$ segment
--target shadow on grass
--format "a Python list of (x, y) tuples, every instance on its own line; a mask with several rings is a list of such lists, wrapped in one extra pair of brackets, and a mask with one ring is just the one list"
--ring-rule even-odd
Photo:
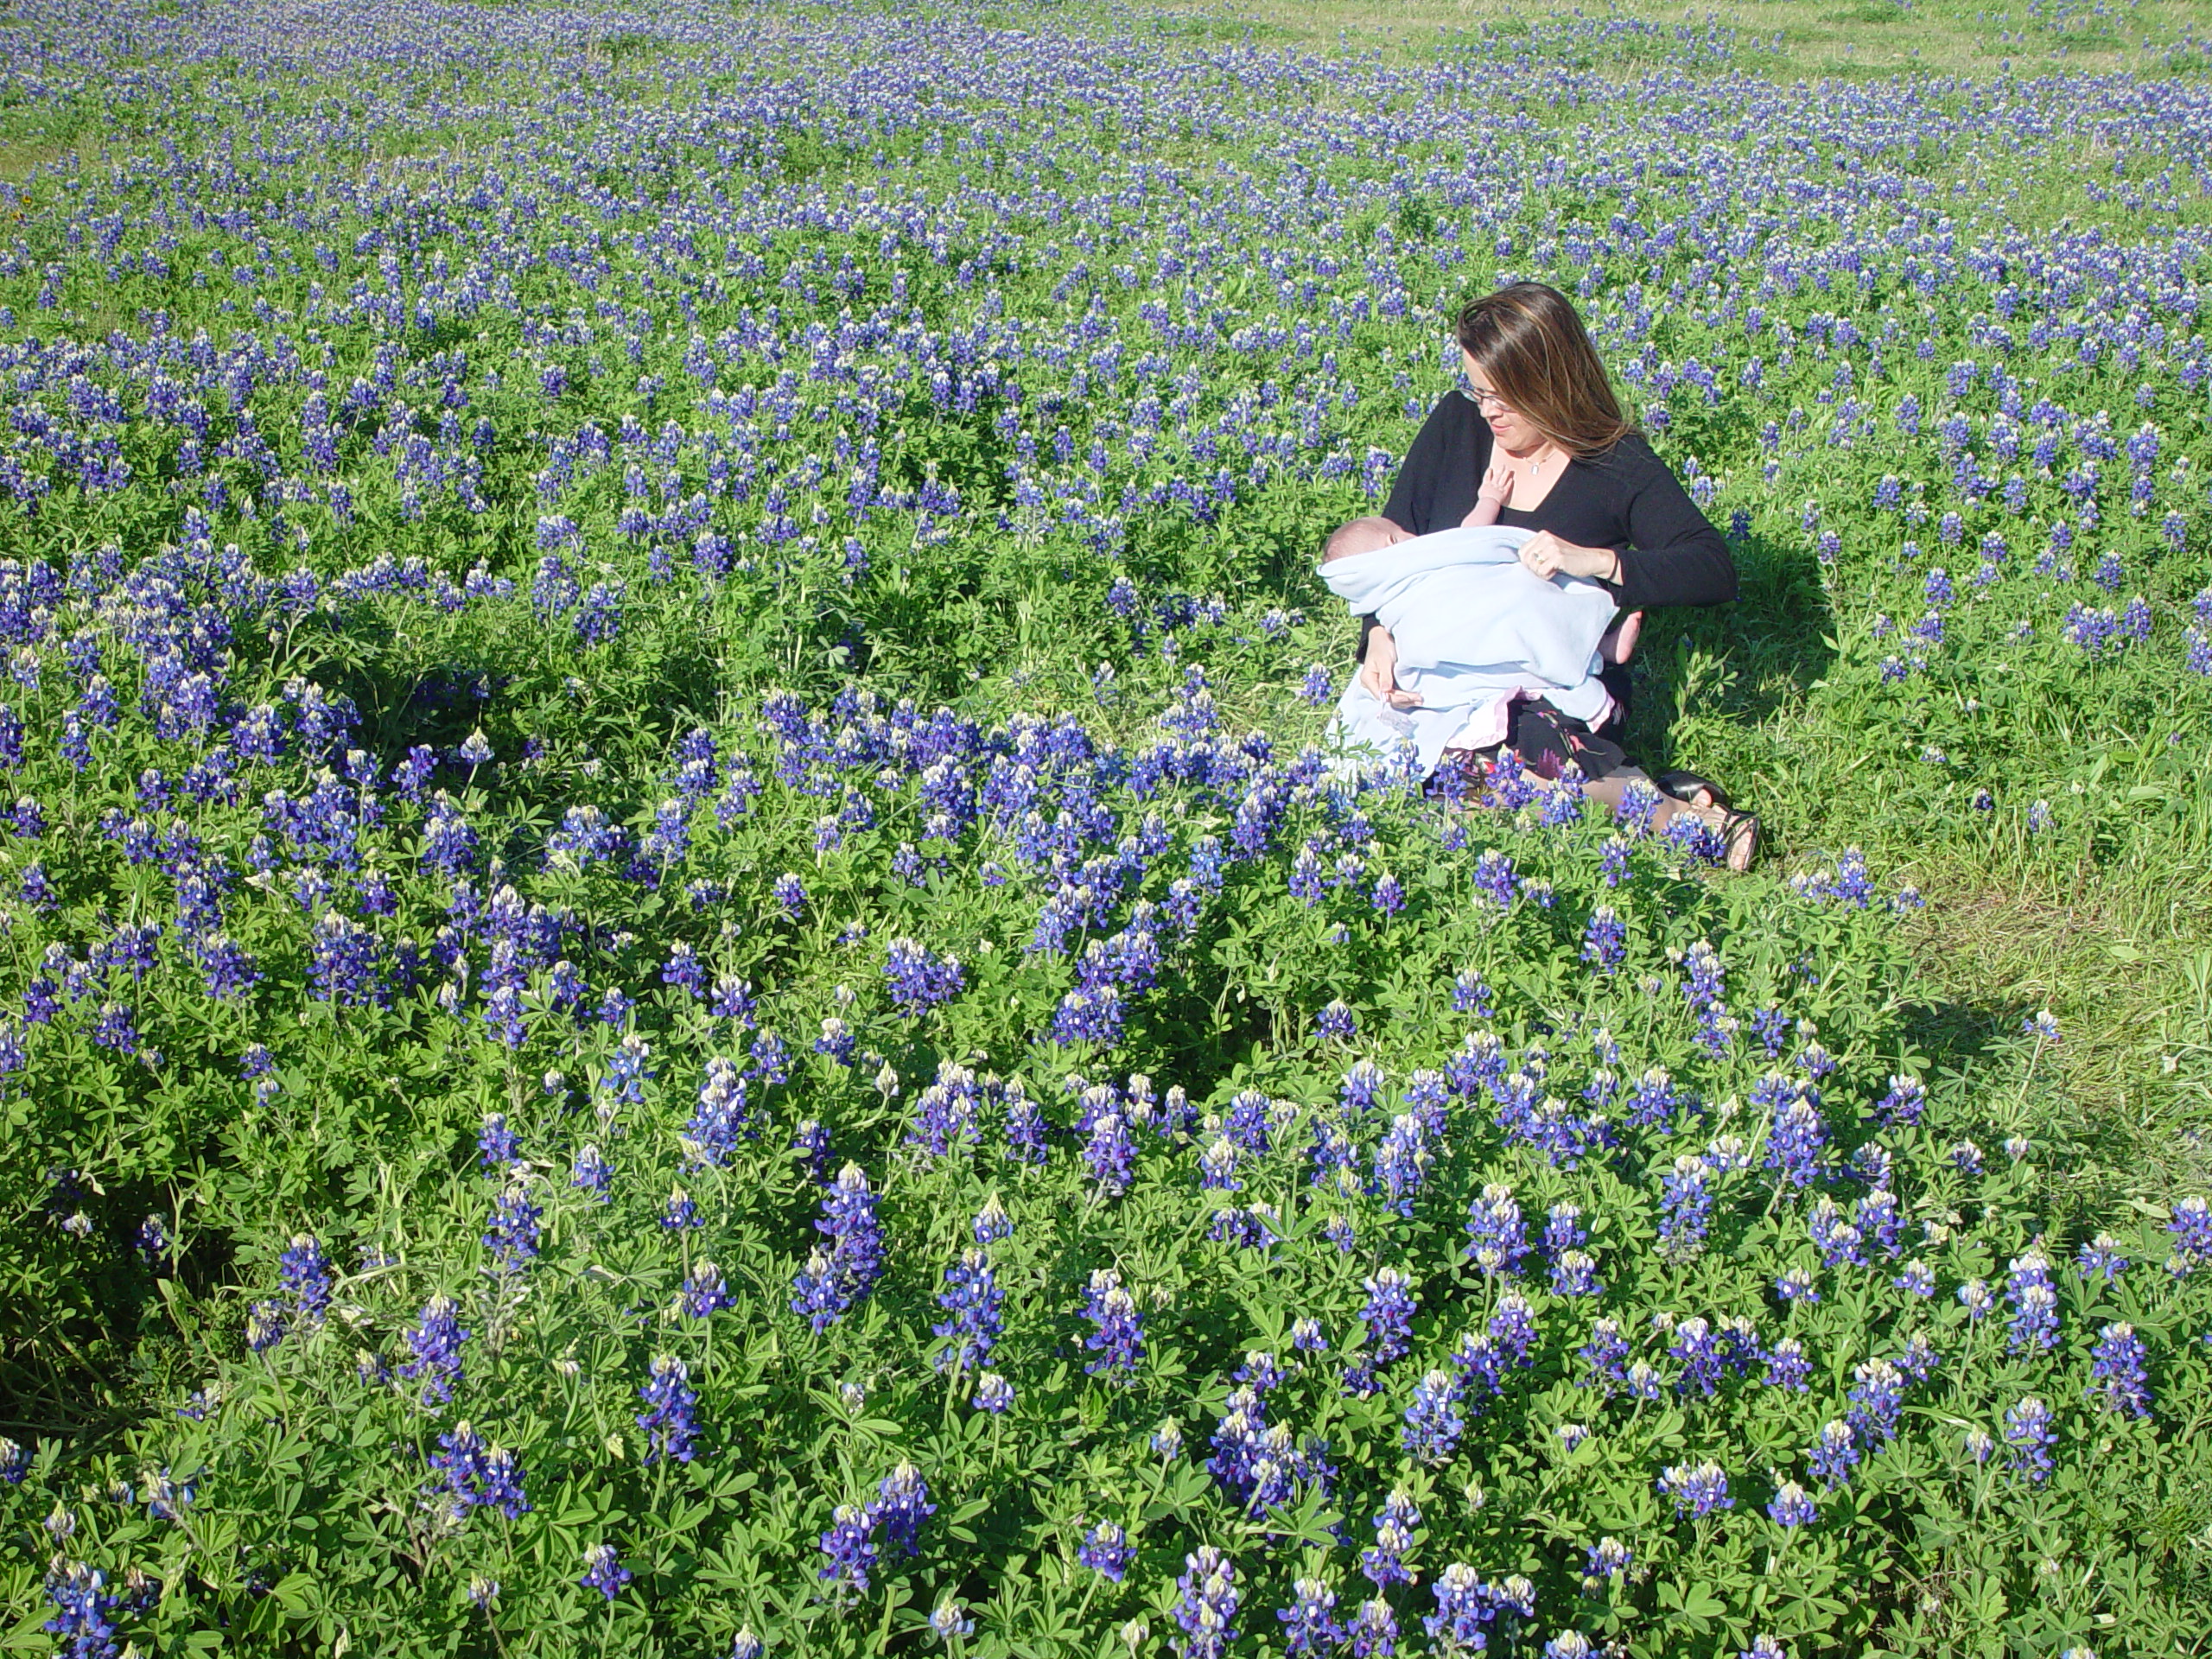
[(1732, 606), (1662, 613), (1645, 632), (1649, 647), (1638, 658), (1627, 747), (1630, 755), (1655, 772), (1674, 764), (1676, 728), (1690, 722), (1719, 722), (1749, 730), (1802, 703), (1834, 663), (1834, 617), (1810, 545), (1755, 536), (1734, 544), (1740, 594)]

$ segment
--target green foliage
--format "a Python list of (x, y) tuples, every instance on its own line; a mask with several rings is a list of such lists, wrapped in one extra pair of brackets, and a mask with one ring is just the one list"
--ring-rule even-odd
[[(2202, 480), (2207, 448), (2189, 111), (2079, 82), (2028, 107), (1964, 84), (1786, 95), (1726, 25), (1505, 22), (1445, 43), (1443, 83), (1270, 51), (1281, 31), (1202, 14), (1103, 25), (1071, 10), (766, 9), (592, 18), (486, 4), (439, 28), (378, 12), (340, 46), (213, 32), (171, 65), (144, 44), (202, 24), (170, 5), (76, 18), (67, 80), (10, 73), (4, 603), (15, 804), (0, 850), (0, 1604), (10, 1651), (48, 1649), (73, 1595), (145, 1652), (712, 1652), (1084, 1654), (1187, 1648), (1176, 1580), (1203, 1546), (1233, 1563), (1242, 1653), (1281, 1650), (1300, 1579), (1389, 1609), (1411, 1652), (1456, 1567), (1473, 1575), (1492, 1651), (1580, 1637), (1632, 1654), (2184, 1651), (2202, 1643), (2212, 1509), (2201, 1130), (2212, 1065)], [(1650, 619), (1630, 747), (1731, 783), (1780, 849), (1751, 878), (1509, 767), (1459, 803), (1332, 766), (1319, 747), (1353, 639), (1312, 570), (1327, 529), (1369, 509), (1448, 372), (1447, 307), (1511, 270), (1573, 289), (1656, 443), (1731, 536), (1744, 594), (1725, 611)], [(835, 1281), (830, 1186), (849, 1163), (883, 1231), (881, 1271)], [(2045, 984), (1974, 969), (2022, 918), (2097, 955)], [(947, 1275), (979, 1248), (1002, 1299), (989, 1355), (962, 1354)], [(2099, 230), (2024, 250), (2006, 236), (2062, 173)], [(833, 1570), (839, 1505), (869, 1506), (879, 1554), (865, 1593)], [(1405, 1584), (1362, 1565), (1393, 1498), (1413, 1504)], [(1106, 1365), (1102, 1273), (1130, 1294), (1142, 1357)], [(884, 1516), (910, 1463), (935, 1504), (905, 1554)], [(1828, 1490), (1810, 1464), (1822, 1425), (1850, 1419), (1861, 1460)], [(1669, 1471), (1712, 1462), (1732, 1507), (1688, 1514)], [(1451, 1433), (1408, 1419), (1431, 1370), (1461, 1388)], [(1402, 1354), (1386, 1353), (1385, 1269), (1414, 1297)], [(1121, 1579), (1083, 1559), (1103, 1522), (1135, 1550)], [(1477, 1253), (1510, 1200), (1529, 1252)], [(2122, 1325), (2145, 1347), (2144, 1400), (2113, 1357)], [(493, 1496), (488, 1448), (512, 1454), (522, 1501)], [(1769, 1510), (1794, 1481), (1820, 1506), (1798, 1527)], [(2051, 1468), (2012, 1421), (2048, 1405)], [(467, 1333), (442, 1379), (437, 1299)], [(601, 1545), (632, 1576), (585, 1581)]]

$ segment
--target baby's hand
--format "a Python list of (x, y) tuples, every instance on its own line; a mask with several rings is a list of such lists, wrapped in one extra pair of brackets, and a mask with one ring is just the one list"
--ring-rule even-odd
[(1486, 470), (1478, 487), (1478, 500), (1495, 503), (1502, 507), (1510, 499), (1514, 484), (1514, 476), (1510, 468), (1494, 461)]

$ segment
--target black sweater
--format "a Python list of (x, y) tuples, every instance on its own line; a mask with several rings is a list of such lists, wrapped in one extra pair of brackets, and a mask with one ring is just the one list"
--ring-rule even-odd
[[(1624, 611), (1668, 606), (1711, 606), (1732, 601), (1738, 594), (1738, 576), (1726, 543), (1640, 435), (1632, 434), (1598, 457), (1573, 460), (1535, 511), (1501, 512), (1499, 524), (1549, 531), (1572, 544), (1614, 549), (1620, 556), (1621, 580), (1608, 585)], [(1455, 391), (1446, 394), (1431, 412), (1406, 455), (1383, 515), (1415, 536), (1458, 526), (1476, 503), (1478, 484), (1491, 460), (1492, 436), (1475, 403)]]

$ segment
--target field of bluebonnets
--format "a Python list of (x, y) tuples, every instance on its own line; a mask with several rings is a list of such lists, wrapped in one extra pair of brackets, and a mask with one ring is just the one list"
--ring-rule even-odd
[[(0, 1649), (26, 1653), (1257, 1655), (2202, 1652), (2212, 1587), (2212, 1175), (2206, 1169), (2212, 410), (2212, 59), (2186, 35), (2119, 69), (1789, 79), (1784, 41), (1621, 16), (1471, 28), (1388, 55), (1139, 12), (25, 0), (0, 28), (0, 630), (5, 636), (0, 912)], [(1333, 771), (1318, 745), (1354, 638), (1311, 571), (1320, 532), (1376, 502), (1422, 413), (1452, 386), (1453, 304), (1526, 275), (1576, 295), (1647, 429), (1736, 546), (1745, 600), (1647, 632), (1637, 747), (1722, 776), (1768, 823), (1770, 857), (1750, 878), (1508, 766), (1456, 799)], [(2049, 3), (1986, 20), (2006, 44), (2126, 38), (2133, 11)]]

